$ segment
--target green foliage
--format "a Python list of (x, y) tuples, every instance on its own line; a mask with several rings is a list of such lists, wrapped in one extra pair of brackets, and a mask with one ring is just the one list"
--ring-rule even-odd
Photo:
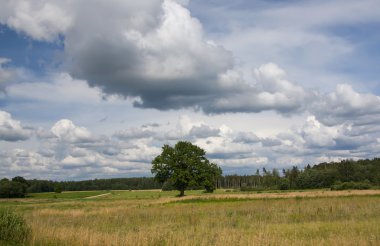
[(77, 181), (61, 181), (61, 182), (45, 180), (27, 180), (30, 185), (28, 189), (28, 193), (53, 192), (55, 191), (55, 188), (58, 184), (62, 189), (62, 191), (81, 191), (104, 190), (133, 190), (156, 189), (160, 189), (162, 185), (159, 182), (155, 181), (153, 177), (134, 177), (132, 178), (122, 178), (104, 179), (100, 179)]
[(205, 151), (199, 147), (190, 143), (191, 142), (180, 141), (173, 147), (165, 144), (162, 149), (162, 153), (153, 160), (151, 172), (155, 175), (155, 179), (162, 183), (169, 181), (176, 189), (180, 191), (180, 196), (184, 196), (184, 191), (189, 187), (203, 186), (207, 192), (213, 192), (216, 185), (216, 180), (222, 173), (221, 169), (215, 164), (209, 162), (205, 156)]
[(335, 169), (324, 169), (320, 170), (312, 169), (308, 169), (300, 173), (295, 181), (296, 187), (300, 189), (326, 188), (329, 187), (335, 183), (339, 178), (339, 174), (337, 170)]
[[(281, 174), (276, 168), (271, 171), (266, 168), (256, 170), (253, 175), (230, 175), (220, 176), (221, 171), (219, 167), (210, 165), (203, 170), (203, 178), (189, 184), (186, 189), (205, 189), (211, 193), (215, 187), (220, 188), (241, 190), (241, 188), (251, 190), (288, 189), (309, 189), (330, 188), (337, 182), (364, 182), (366, 179), (372, 187), (380, 187), (380, 158), (352, 161), (354, 160), (344, 160), (339, 162), (321, 163), (313, 166), (307, 165), (303, 170), (296, 167), (281, 170)], [(58, 185), (64, 191), (119, 190), (133, 190), (156, 189), (173, 190), (178, 189), (168, 180), (162, 185), (158, 180), (152, 177), (119, 178), (109, 179), (99, 179), (79, 181), (62, 181), (62, 182), (43, 180), (26, 180), (21, 177), (15, 177), (11, 180), (7, 179), (0, 179), (0, 198), (8, 198), (23, 197), (28, 193), (52, 192), (59, 191)], [(65, 193), (57, 194), (57, 198), (61, 198)]]
[(244, 191), (248, 192), (253, 191), (264, 191), (265, 189), (265, 188), (260, 186), (256, 187), (242, 186), (240, 189), (240, 191)]
[(289, 180), (287, 179), (281, 179), (278, 184), (277, 186), (279, 187), (276, 187), (280, 190), (288, 190), (290, 187)]
[(57, 193), (62, 193), (62, 185), (58, 183), (56, 184), (55, 184), (54, 188), (54, 192)]
[(13, 211), (9, 209), (0, 209), (0, 242), (17, 245), (24, 244), (28, 241), (31, 232), (24, 219)]
[[(375, 158), (371, 160), (360, 160), (356, 161), (350, 160), (344, 160), (339, 162), (321, 163), (313, 166), (307, 165), (303, 170), (299, 169), (295, 166), (289, 169), (282, 169), (282, 175), (280, 176), (278, 171), (275, 169), (271, 172), (264, 168), (261, 174), (259, 170), (256, 171), (255, 175), (229, 175), (219, 178), (218, 183), (219, 187), (227, 189), (230, 188), (245, 190), (256, 190), (261, 188), (266, 190), (273, 189), (311, 189), (330, 188), (337, 182), (347, 182), (350, 184), (344, 184), (341, 188), (338, 184), (337, 189), (346, 189), (346, 187), (352, 187), (352, 189), (358, 189), (354, 187), (360, 187), (360, 189), (366, 189), (368, 184), (372, 187), (380, 187), (380, 158)], [(352, 182), (364, 184), (353, 186)]]
[(21, 177), (16, 177), (11, 180), (11, 181), (5, 178), (1, 180), (0, 181), (0, 198), (20, 198), (25, 197), (25, 196), (27, 192), (27, 184), (26, 180)]
[(162, 190), (165, 191), (171, 191), (176, 189), (170, 181), (167, 181), (163, 183)]
[(350, 181), (352, 182), (337, 182), (336, 184), (331, 186), (331, 190), (364, 190), (369, 189), (371, 188), (371, 184), (367, 181), (368, 182), (354, 182)]

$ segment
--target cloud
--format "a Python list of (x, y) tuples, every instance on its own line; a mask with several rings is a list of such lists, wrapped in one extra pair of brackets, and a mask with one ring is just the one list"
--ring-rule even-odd
[(50, 104), (55, 103), (67, 103), (68, 101), (71, 103), (84, 103), (91, 104), (98, 103), (103, 101), (101, 91), (98, 89), (90, 88), (85, 81), (72, 78), (69, 74), (63, 72), (61, 73), (53, 73), (41, 78), (35, 80), (37, 81), (25, 81), (24, 79), (20, 79), (17, 83), (7, 86), (6, 91), (8, 98), (15, 100), (37, 101)]
[(5, 64), (10, 62), (10, 59), (2, 57), (0, 57), (0, 88), (3, 87), (4, 84), (13, 77), (13, 73), (7, 69), (3, 67), (4, 65)]
[(3, 57), (0, 57), (0, 93), (3, 92), (5, 92), (7, 86), (12, 82), (17, 79), (22, 77), (24, 72), (23, 69), (16, 69), (12, 67), (8, 67), (7, 64), (11, 62), (11, 59)]
[(138, 139), (154, 137), (155, 133), (152, 131), (144, 129), (145, 127), (141, 128), (132, 128), (125, 130), (116, 132), (114, 135), (116, 138), (124, 140)]
[(3, 164), (0, 168), (0, 175), (21, 175), (33, 178), (40, 177), (58, 179), (74, 179), (144, 175), (150, 175), (151, 160), (159, 154), (164, 144), (174, 144), (179, 140), (188, 140), (205, 149), (210, 161), (217, 163), (228, 173), (253, 172), (258, 168), (285, 168), (295, 165), (302, 167), (308, 163), (312, 164), (325, 160), (336, 160), (348, 158), (372, 158), (380, 146), (380, 135), (379, 131), (360, 135), (358, 127), (364, 127), (346, 123), (334, 126), (326, 126), (314, 116), (308, 116), (302, 125), (272, 136), (260, 137), (253, 131), (243, 131), (235, 130), (225, 125), (212, 126), (204, 122), (197, 121), (186, 115), (178, 118), (177, 124), (162, 125), (148, 128), (144, 125), (129, 128), (106, 135), (96, 135), (86, 128), (76, 125), (70, 120), (59, 120), (50, 128), (37, 127), (37, 150), (30, 150), (19, 148), (0, 151)]
[(8, 25), (8, 26), (26, 34), (37, 40), (49, 41), (53, 41), (57, 39), (59, 35), (64, 34), (71, 25), (72, 21), (72, 16), (69, 15), (69, 12), (65, 5), (64, 1), (43, 1), (39, 0), (32, 2), (25, 0), (2, 2), (2, 10), (0, 10), (0, 22)]
[(73, 122), (69, 120), (65, 119), (63, 119), (54, 124), (50, 131), (62, 141), (74, 143), (80, 143), (93, 142), (94, 140), (94, 136), (86, 128), (82, 127), (75, 126)]
[[(301, 111), (304, 99), (310, 95), (301, 87), (285, 79), (285, 72), (274, 63), (265, 64), (254, 70), (254, 74), (246, 76), (235, 63), (233, 54), (207, 37), (199, 20), (193, 17), (187, 7), (186, 1), (179, 3), (174, 0), (130, 2), (114, 0), (112, 4), (94, 1), (90, 6), (83, 1), (62, 3), (58, 1), (50, 2), (40, 0), (37, 4), (32, 5), (24, 1), (17, 1), (4, 7), (3, 22), (12, 28), (24, 32), (34, 39), (52, 41), (62, 34), (66, 59), (65, 66), (73, 77), (85, 80), (91, 86), (100, 88), (104, 94), (119, 95), (133, 100), (136, 107), (157, 109), (162, 110), (188, 108), (203, 111), (210, 114), (232, 112), (260, 112), (266, 110), (272, 110), (285, 114)], [(20, 88), (19, 93), (26, 91), (26, 88)]]
[[(254, 70), (253, 84), (242, 86), (241, 90), (237, 93), (232, 93), (224, 97), (220, 97), (204, 109), (208, 112), (217, 112), (221, 113), (226, 112), (259, 112), (267, 110), (274, 110), (280, 113), (287, 114), (301, 111), (307, 104), (308, 100), (313, 100), (314, 95), (301, 87), (285, 79), (285, 71), (273, 63), (267, 63)], [(231, 84), (238, 85), (235, 80), (235, 83), (231, 82)]]
[(220, 130), (215, 128), (211, 128), (211, 127), (204, 124), (199, 125), (201, 126), (193, 126), (190, 131), (189, 134), (191, 136), (197, 138), (205, 138), (218, 136), (220, 132)]
[[(161, 5), (151, 4), (154, 6), (132, 6), (128, 9), (122, 4), (103, 6), (107, 9), (93, 9), (98, 14), (81, 15), (76, 26), (67, 33), (65, 43), (66, 53), (73, 59), (72, 73), (76, 76), (87, 80), (90, 85), (99, 87), (108, 94), (117, 94), (127, 97), (136, 97), (140, 99), (134, 102), (136, 107), (166, 109), (198, 106), (213, 96), (219, 94), (221, 89), (218, 83), (218, 75), (233, 66), (233, 60), (231, 54), (220, 46), (205, 38), (200, 22), (191, 16), (189, 11), (182, 6), (171, 0), (165, 0)], [(92, 19), (96, 17), (103, 16), (101, 24)], [(120, 9), (124, 9), (126, 11), (121, 14)], [(113, 18), (108, 17), (111, 11)], [(96, 24), (97, 32), (93, 31)]]
[(334, 139), (337, 135), (337, 133), (336, 129), (327, 127), (322, 124), (318, 121), (316, 120), (314, 116), (310, 116), (307, 120), (304, 125), (301, 129), (299, 133), (303, 138), (307, 147), (311, 148), (326, 147), (335, 146), (336, 143)]
[(26, 140), (30, 138), (33, 132), (29, 129), (23, 128), (20, 122), (21, 121), (14, 120), (11, 115), (7, 112), (3, 111), (0, 111), (0, 140), (13, 142), (16, 141), (21, 141)]
[(255, 134), (251, 132), (238, 132), (233, 140), (233, 141), (238, 143), (253, 144), (260, 142), (260, 138)]
[(327, 125), (337, 125), (349, 121), (360, 125), (361, 123), (368, 124), (377, 124), (380, 119), (380, 97), (369, 93), (365, 94), (356, 92), (350, 85), (344, 84), (337, 85), (336, 91), (320, 96), (320, 100), (316, 101), (311, 107), (311, 111), (315, 113), (319, 121), (320, 121)]
[[(190, 11), (193, 5), (186, 0), (98, 1), (51, 1), (39, 0), (35, 2), (17, 0), (4, 3), (0, 10), (0, 22), (33, 39), (48, 42), (63, 42), (65, 62), (60, 69), (68, 72), (52, 72), (39, 79), (19, 76), (21, 72), (9, 65), (10, 59), (0, 57), (0, 87), (6, 94), (6, 111), (27, 117), (33, 114), (37, 138), (30, 139), (33, 131), (24, 127), (5, 112), (0, 113), (0, 139), (5, 141), (30, 140), (19, 143), (5, 143), (6, 147), (0, 154), (4, 164), (0, 168), (0, 173), (5, 175), (23, 173), (53, 177), (99, 177), (137, 173), (149, 174), (150, 162), (160, 151), (160, 146), (182, 140), (191, 141), (205, 149), (211, 159), (229, 170), (236, 170), (240, 167), (285, 166), (346, 158), (369, 158), (377, 154), (380, 147), (380, 98), (374, 94), (356, 91), (367, 88), (344, 84), (335, 85), (348, 77), (336, 73), (338, 63), (340, 71), (346, 69), (345, 64), (353, 59), (345, 59), (360, 49), (354, 41), (333, 31), (338, 25), (378, 22), (380, 5), (375, 0), (355, 1), (323, 1), (317, 4), (309, 1), (295, 5), (272, 3), (260, 4), (244, 1), (245, 8), (202, 10), (216, 14), (216, 21), (204, 20), (198, 11), (195, 18)], [(273, 111), (287, 117), (287, 121), (297, 120), (294, 127), (278, 134), (255, 132), (257, 122), (250, 128), (250, 122), (243, 122), (244, 131), (239, 124), (222, 125), (223, 114), (232, 113), (224, 117), (240, 117), (254, 121), (252, 116), (245, 118), (240, 113), (257, 113), (258, 119), (263, 111)], [(164, 113), (153, 110), (130, 110), (130, 104), (119, 99), (133, 100), (135, 107), (163, 110), (188, 108), (195, 111), (173, 123), (174, 116), (187, 110)], [(119, 125), (121, 115), (128, 115), (140, 114), (130, 122), (131, 128)], [(146, 117), (145, 111), (159, 123), (136, 126), (138, 121)], [(49, 127), (36, 124), (46, 119), (50, 120)], [(88, 128), (76, 125), (72, 121), (87, 123)], [(282, 120), (271, 123), (284, 128)], [(257, 6), (253, 15), (248, 3)], [(216, 25), (222, 26), (216, 32), (209, 32)], [(107, 119), (100, 127), (96, 122), (100, 119)], [(355, 15), (347, 15), (344, 10), (355, 11)], [(93, 115), (83, 115), (83, 107)], [(102, 130), (106, 131), (105, 135), (95, 134)], [(16, 74), (17, 83), (7, 83), (14, 80)], [(52, 119), (64, 119), (53, 123)], [(123, 129), (112, 130), (115, 126)]]

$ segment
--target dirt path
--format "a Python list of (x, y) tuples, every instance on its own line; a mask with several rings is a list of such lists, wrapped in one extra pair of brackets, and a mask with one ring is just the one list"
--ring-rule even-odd
[(89, 199), (96, 198), (109, 195), (112, 193), (104, 193), (106, 194), (102, 194), (88, 197), (82, 198), (85, 199)]

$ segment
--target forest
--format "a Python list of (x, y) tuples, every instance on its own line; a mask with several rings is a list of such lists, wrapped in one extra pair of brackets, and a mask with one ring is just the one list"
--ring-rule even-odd
[[(308, 165), (301, 169), (295, 166), (289, 169), (284, 169), (280, 170), (276, 169), (268, 170), (266, 168), (258, 169), (255, 174), (249, 175), (226, 175), (222, 176), (216, 180), (216, 189), (238, 189), (242, 191), (279, 190), (311, 189), (330, 188), (334, 190), (353, 189), (366, 189), (375, 188), (380, 186), (380, 158), (357, 160), (345, 160), (338, 162), (322, 163), (312, 166)], [(49, 192), (76, 191), (99, 190), (138, 190), (157, 189), (170, 190), (175, 189), (168, 183), (161, 184), (152, 177), (121, 178), (107, 179), (99, 179), (79, 181), (62, 181), (40, 180), (35, 179), (31, 180), (26, 180), (22, 177), (15, 177), (11, 180), (4, 178), (0, 180), (0, 197), (5, 198), (20, 197), (24, 197), (29, 193)], [(199, 189), (199, 187), (191, 187), (188, 189)]]

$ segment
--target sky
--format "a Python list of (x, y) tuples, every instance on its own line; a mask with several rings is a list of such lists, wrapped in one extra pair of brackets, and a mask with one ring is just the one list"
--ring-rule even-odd
[(101, 178), (150, 176), (151, 160), (160, 154), (163, 144), (173, 145), (179, 141), (189, 141), (205, 150), (209, 159), (220, 166), (225, 174), (253, 174), (258, 169), (286, 168), (347, 159), (375, 158), (380, 156), (380, 2), (376, 0), (290, 0), (286, 1), (270, 0), (111, 0), (107, 1), (93, 0), (0, 0), (0, 177), (22, 176), (29, 179), (74, 180)]

